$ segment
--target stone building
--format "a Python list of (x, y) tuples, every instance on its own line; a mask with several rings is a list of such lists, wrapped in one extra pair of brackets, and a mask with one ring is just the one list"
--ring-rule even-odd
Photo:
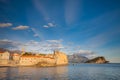
[(10, 57), (10, 53), (7, 51), (3, 52), (0, 52), (0, 64), (8, 64)]
[(58, 51), (54, 51), (54, 53), (52, 54), (41, 54), (37, 55), (33, 54), (25, 54), (25, 52), (20, 53), (22, 54), (14, 53), (10, 53), (7, 51), (3, 51), (5, 52), (0, 52), (0, 64), (4, 64), (16, 66), (29, 66), (33, 65), (44, 66), (51, 66), (64, 65), (68, 64), (67, 56), (63, 53)]
[(6, 51), (7, 52), (0, 52), (0, 59), (2, 59), (9, 60), (10, 56), (10, 53)]
[(15, 52), (12, 56), (14, 61), (19, 61), (20, 59), (20, 54), (16, 53)]
[(68, 64), (67, 56), (63, 53), (58, 51), (55, 51), (54, 54), (40, 55), (23, 55), (21, 56), (19, 61), (19, 65), (24, 66), (36, 65), (43, 66), (51, 66), (64, 65)]
[(32, 55), (28, 56), (21, 56), (19, 61), (19, 65), (21, 65), (22, 67), (22, 65), (26, 66), (33, 65), (37, 64), (39, 62), (39, 58), (37, 56), (33, 56)]
[(66, 54), (62, 52), (56, 51), (54, 51), (54, 56), (56, 60), (56, 65), (64, 65), (68, 64), (68, 59)]

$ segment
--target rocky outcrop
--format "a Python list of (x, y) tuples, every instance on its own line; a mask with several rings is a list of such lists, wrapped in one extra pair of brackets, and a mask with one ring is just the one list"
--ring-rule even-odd
[(54, 51), (54, 55), (56, 62), (55, 61), (56, 65), (64, 65), (68, 64), (68, 59), (66, 54), (62, 52), (56, 51)]
[(89, 58), (75, 54), (71, 55), (68, 55), (68, 61), (71, 63), (83, 63), (89, 60), (87, 59)]
[(84, 63), (98, 63), (96, 64), (108, 63), (110, 61), (106, 61), (106, 60), (102, 55), (101, 57), (97, 57), (93, 59), (87, 61)]

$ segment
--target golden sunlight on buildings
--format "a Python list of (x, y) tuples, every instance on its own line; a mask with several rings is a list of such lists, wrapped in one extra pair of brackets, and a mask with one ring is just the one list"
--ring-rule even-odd
[(18, 53), (14, 52), (15, 53), (11, 53), (7, 51), (5, 52), (0, 52), (0, 63), (2, 67), (3, 65), (6, 66), (37, 66), (35, 65), (40, 66), (51, 66), (64, 65), (68, 64), (68, 60), (66, 54), (62, 52), (56, 51), (55, 50), (53, 54), (35, 54), (28, 52), (24, 52), (24, 50), (20, 53), (22, 54)]

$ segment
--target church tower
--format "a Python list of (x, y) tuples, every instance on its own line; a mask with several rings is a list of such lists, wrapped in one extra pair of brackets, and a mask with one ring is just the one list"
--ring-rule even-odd
[(25, 48), (23, 46), (22, 48), (21, 52), (22, 50), (21, 57), (24, 53), (25, 55)]

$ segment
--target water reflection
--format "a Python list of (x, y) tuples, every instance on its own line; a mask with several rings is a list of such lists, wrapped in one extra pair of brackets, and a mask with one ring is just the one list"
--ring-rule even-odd
[(2, 67), (1, 69), (0, 67), (0, 77), (1, 79), (5, 79), (7, 76), (6, 71), (7, 73), (7, 68)]
[(75, 64), (74, 66), (72, 65), (67, 66), (51, 67), (39, 68), (41, 67), (0, 67), (0, 80), (119, 80), (120, 78), (120, 64), (99, 64), (101, 65), (97, 64), (98, 65), (94, 64)]
[(14, 68), (10, 67), (6, 68), (0, 68), (0, 79), (3, 80), (9, 79), (10, 80), (49, 80), (47, 79), (52, 80), (63, 80), (63, 76), (65, 79), (66, 80), (67, 80), (68, 69), (69, 68), (65, 66), (62, 66), (58, 67), (48, 67), (44, 68), (32, 67), (20, 67)]

